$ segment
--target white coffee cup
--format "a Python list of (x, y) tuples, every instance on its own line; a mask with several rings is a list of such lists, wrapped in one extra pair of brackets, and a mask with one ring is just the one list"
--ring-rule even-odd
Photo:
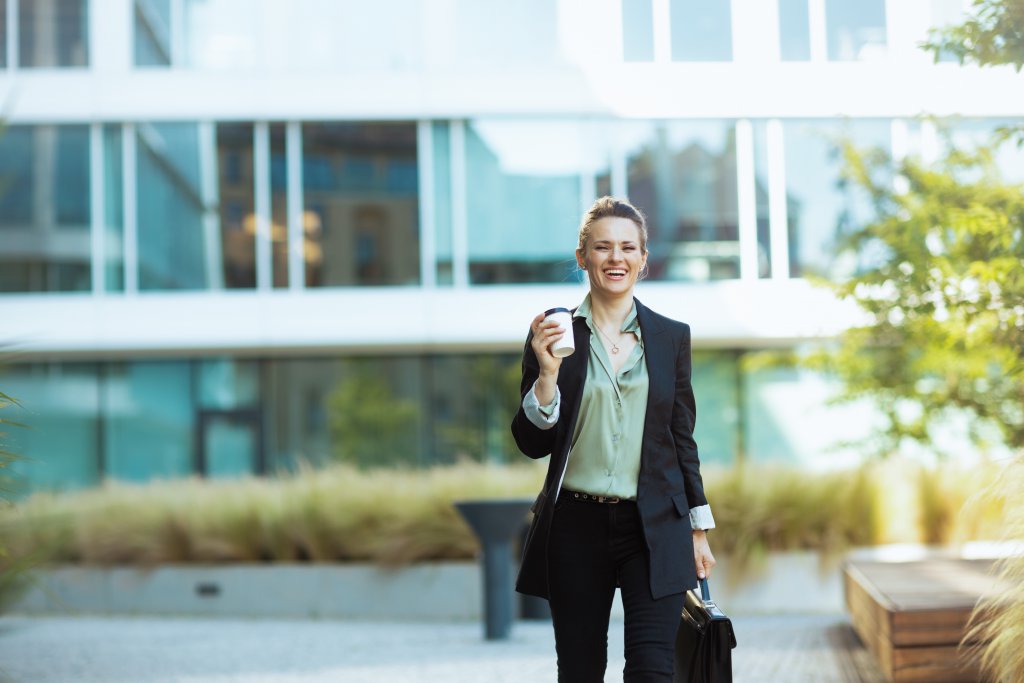
[(572, 317), (569, 309), (561, 307), (557, 307), (545, 311), (545, 315), (544, 322), (555, 321), (565, 330), (562, 338), (553, 342), (549, 348), (552, 355), (559, 358), (563, 358), (573, 354), (575, 349), (572, 322)]

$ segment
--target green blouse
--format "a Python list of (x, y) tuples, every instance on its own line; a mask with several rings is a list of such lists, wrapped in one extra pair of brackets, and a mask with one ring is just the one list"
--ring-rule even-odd
[(595, 494), (636, 499), (648, 393), (648, 377), (641, 331), (638, 324), (635, 302), (620, 331), (635, 333), (639, 340), (620, 369), (616, 374), (591, 314), (591, 303), (589, 293), (573, 316), (585, 319), (591, 331), (587, 373), (578, 417), (573, 435), (563, 483), (564, 488)]

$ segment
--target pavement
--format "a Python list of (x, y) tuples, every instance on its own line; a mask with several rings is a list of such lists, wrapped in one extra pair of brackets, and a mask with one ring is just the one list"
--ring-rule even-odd
[[(0, 683), (487, 683), (556, 681), (556, 667), (550, 622), (517, 621), (508, 640), (485, 642), (479, 622), (370, 622), (321, 620), (8, 616), (0, 618)], [(733, 619), (739, 645), (733, 654), (736, 682), (820, 683), (875, 680), (857, 673), (866, 655), (842, 614), (828, 615), (745, 616)], [(622, 683), (622, 622), (613, 620), (609, 636), (609, 662), (606, 683)]]

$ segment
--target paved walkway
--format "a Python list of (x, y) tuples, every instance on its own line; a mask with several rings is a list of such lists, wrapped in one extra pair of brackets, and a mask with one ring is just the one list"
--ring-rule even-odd
[[(550, 623), (518, 622), (509, 641), (484, 642), (480, 623), (378, 623), (337, 621), (232, 620), (172, 618), (0, 617), (0, 683), (498, 683), (555, 681), (555, 665)], [(734, 620), (739, 646), (734, 652), (735, 680), (739, 683), (827, 683), (880, 681), (843, 615), (743, 617)], [(610, 637), (607, 683), (622, 683), (622, 623), (613, 621)]]

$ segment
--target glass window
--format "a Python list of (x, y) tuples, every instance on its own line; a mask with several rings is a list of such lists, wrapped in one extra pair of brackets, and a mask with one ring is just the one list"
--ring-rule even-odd
[(652, 0), (622, 0), (623, 56), (625, 62), (633, 62), (654, 61), (653, 13)]
[(88, 65), (88, 0), (20, 0), (18, 11), (19, 35), (19, 66), (24, 67), (79, 67)]
[[(1023, 119), (953, 119), (940, 125), (940, 133), (943, 126), (948, 137), (944, 145), (951, 145), (959, 149), (972, 150), (980, 146), (987, 146), (991, 144), (998, 129), (1006, 127), (1018, 128), (1024, 123)], [(993, 160), (1001, 175), (1006, 181), (1014, 183), (1024, 183), (1024, 155), (1019, 147), (1011, 141), (1003, 144), (996, 148)]]
[(7, 68), (7, 4), (8, 0), (0, 0), (0, 68)]
[(885, 0), (826, 0), (826, 24), (828, 55), (829, 59), (835, 61), (859, 61), (872, 60), (884, 57), (887, 50)]
[(810, 37), (808, 0), (778, 0), (780, 41), (780, 56), (783, 61), (805, 61), (810, 60)]
[(437, 262), (437, 284), (453, 284), (452, 232), (450, 127), (447, 121), (432, 123), (433, 147), (433, 156), (435, 224), (435, 250)]
[[(205, 207), (202, 177), (212, 173), (212, 168), (200, 169), (200, 153), (199, 126), (193, 123), (164, 123), (160, 124), (140, 124), (137, 129), (139, 287), (145, 290), (201, 289), (214, 286), (219, 280), (221, 263), (214, 250), (219, 250), (219, 244), (206, 237), (216, 233), (204, 230)], [(217, 216), (210, 211), (214, 222)]]
[(421, 396), (423, 376), (422, 365), (416, 357), (279, 360), (270, 362), (268, 394), (273, 426), (272, 447), (272, 468), (290, 468), (303, 461), (319, 465), (333, 460), (363, 466), (423, 463), (425, 457), (426, 413)]
[(200, 361), (197, 365), (197, 465), (202, 474), (213, 477), (230, 477), (265, 471), (263, 414), (260, 408), (261, 389), (260, 384), (260, 367), (258, 361), (221, 358)]
[(737, 278), (739, 274), (738, 199), (734, 123), (730, 121), (687, 121), (632, 124), (621, 125), (620, 133), (627, 148), (628, 194), (631, 201), (643, 210), (648, 219), (649, 237), (649, 266), (651, 279), (697, 281)]
[(890, 148), (890, 122), (885, 120), (830, 121), (784, 121), (786, 180), (790, 267), (792, 276), (814, 275), (829, 278), (840, 278), (852, 274), (859, 265), (836, 251), (842, 237), (872, 218), (873, 214), (869, 198), (857, 188), (841, 178), (842, 160), (838, 141), (845, 136), (859, 147), (879, 147), (888, 152)]
[(171, 31), (171, 0), (134, 0), (134, 57), (136, 66), (170, 66), (172, 62)]
[(104, 206), (105, 252), (104, 257), (105, 285), (106, 291), (124, 291), (123, 226), (123, 177), (122, 126), (108, 124), (103, 126), (104, 194)]
[(581, 172), (584, 168), (585, 159), (579, 123), (573, 122), (536, 122), (488, 120), (471, 122), (466, 129), (466, 180), (470, 279), (475, 284), (577, 281), (574, 253), (581, 210)]
[(154, 361), (110, 364), (106, 366), (101, 403), (105, 431), (104, 452), (107, 475), (113, 478), (134, 481), (187, 476), (194, 471), (193, 447), (195, 410), (191, 367), (187, 361)]
[(432, 450), (430, 457), (431, 462), (446, 463), (468, 460), (492, 462), (518, 462), (522, 458), (507, 426), (518, 407), (521, 356), (517, 354), (472, 354), (468, 355), (439, 355), (426, 359), (426, 370), (429, 374), (428, 392), (423, 398), (431, 413), (429, 424)]
[(221, 247), (224, 285), (228, 288), (254, 288), (256, 283), (256, 225), (253, 168), (253, 124), (217, 124), (217, 144)]
[(88, 363), (33, 363), (0, 368), (0, 381), (4, 392), (20, 401), (24, 409), (10, 409), (5, 417), (25, 424), (27, 428), (5, 428), (4, 445), (10, 450), (23, 456), (27, 459), (16, 464), (15, 476), (21, 483), (23, 493), (41, 490), (65, 490), (93, 486), (100, 482), (98, 451), (100, 441), (98, 436), (99, 390), (96, 365)]
[(732, 61), (731, 0), (670, 0), (671, 48), (673, 61)]
[(416, 125), (411, 123), (317, 123), (303, 125), (303, 188), (306, 272), (307, 286), (419, 284), (419, 212)]
[(692, 383), (697, 404), (697, 419), (694, 435), (702, 463), (729, 464), (735, 462), (738, 454), (738, 432), (740, 425), (738, 406), (738, 371), (737, 354), (727, 351), (694, 351), (692, 357)]
[(0, 233), (5, 247), (0, 252), (0, 291), (25, 292), (56, 291), (84, 291), (90, 289), (90, 243), (89, 132), (86, 126), (42, 126), (10, 126), (0, 134)]
[[(931, 19), (930, 26), (936, 28), (943, 28), (962, 23), (965, 18), (965, 9), (963, 0), (931, 0)], [(944, 50), (940, 51), (938, 61), (943, 62), (958, 62), (958, 57), (952, 53)]]
[(771, 245), (770, 222), (769, 180), (769, 168), (767, 146), (767, 124), (763, 121), (758, 121), (753, 124), (755, 186), (755, 194), (757, 229), (758, 276), (764, 278), (771, 277)]
[(288, 261), (288, 198), (287, 191), (288, 177), (285, 124), (270, 124), (270, 145), (271, 217), (271, 225), (273, 284), (275, 288), (288, 287), (289, 280)]
[(836, 382), (817, 372), (792, 368), (765, 368), (744, 371), (743, 382), (744, 446), (749, 462), (775, 462), (800, 465), (821, 466), (827, 457), (828, 467), (853, 466), (863, 461), (863, 453), (857, 445), (863, 443), (866, 425), (877, 424), (878, 414), (868, 402), (837, 404), (832, 401), (838, 390)]

